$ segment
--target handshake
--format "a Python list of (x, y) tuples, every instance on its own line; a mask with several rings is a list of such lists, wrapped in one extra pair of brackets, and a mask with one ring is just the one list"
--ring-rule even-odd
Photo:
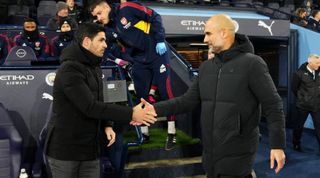
[(150, 126), (150, 124), (154, 124), (157, 120), (157, 115), (153, 105), (152, 105), (142, 98), (141, 97), (141, 102), (133, 108), (132, 121), (131, 119), (130, 125), (134, 125), (135, 126), (145, 124), (143, 125)]

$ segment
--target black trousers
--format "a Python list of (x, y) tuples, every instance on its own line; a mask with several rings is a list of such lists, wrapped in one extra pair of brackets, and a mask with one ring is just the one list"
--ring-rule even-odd
[(316, 112), (311, 111), (307, 111), (300, 108), (297, 108), (297, 117), (294, 123), (293, 136), (293, 144), (300, 144), (300, 141), (301, 139), (304, 126), (304, 124), (309, 114), (313, 117), (312, 118), (315, 130), (316, 137), (318, 141), (319, 145), (320, 143), (320, 111)]
[(48, 156), (48, 160), (52, 175), (53, 178), (99, 178), (100, 176), (100, 162), (97, 158), (97, 160), (83, 161), (69, 161), (59, 160), (49, 157)]

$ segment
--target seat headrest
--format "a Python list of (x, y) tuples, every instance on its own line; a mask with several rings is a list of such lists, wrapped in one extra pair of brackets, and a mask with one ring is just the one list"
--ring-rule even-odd
[(10, 51), (3, 65), (6, 66), (29, 66), (31, 65), (31, 61), (36, 61), (37, 59), (37, 58), (32, 48), (28, 46), (14, 46)]

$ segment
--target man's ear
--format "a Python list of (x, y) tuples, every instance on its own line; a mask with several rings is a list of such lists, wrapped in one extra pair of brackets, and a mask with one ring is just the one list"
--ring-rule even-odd
[(89, 47), (91, 43), (91, 39), (88, 37), (84, 37), (84, 38), (82, 43), (83, 47), (88, 48)]
[(227, 29), (223, 28), (223, 30), (222, 28), (220, 32), (222, 37), (223, 38), (227, 38), (229, 34), (228, 35), (229, 31)]

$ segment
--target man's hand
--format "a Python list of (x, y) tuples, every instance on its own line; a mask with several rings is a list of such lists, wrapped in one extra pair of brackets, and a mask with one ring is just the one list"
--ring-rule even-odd
[(157, 119), (156, 118), (157, 115), (155, 111), (153, 106), (142, 98), (141, 97), (141, 102), (136, 106), (133, 108), (133, 112), (132, 121), (129, 123), (132, 125), (139, 125), (144, 124), (148, 126), (150, 126), (150, 122), (152, 124), (154, 124)]
[(129, 62), (122, 59), (116, 58), (114, 62), (117, 64), (121, 67), (125, 69), (129, 63)]
[(285, 154), (283, 150), (284, 149), (271, 149), (270, 156), (270, 168), (273, 169), (275, 165), (275, 160), (277, 163), (277, 167), (275, 168), (275, 172), (278, 173), (283, 167), (285, 163)]
[(105, 127), (105, 130), (104, 130), (108, 140), (109, 140), (109, 144), (106, 146), (108, 147), (112, 145), (115, 141), (116, 135), (112, 128), (113, 127)]

